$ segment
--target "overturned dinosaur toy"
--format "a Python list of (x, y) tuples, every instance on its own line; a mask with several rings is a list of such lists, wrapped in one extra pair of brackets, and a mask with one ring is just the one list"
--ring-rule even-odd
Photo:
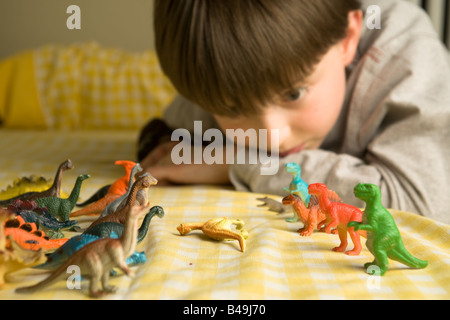
[[(177, 228), (180, 234), (184, 236), (194, 230), (200, 230), (206, 235), (211, 238), (215, 240), (238, 240), (240, 247), (242, 252), (246, 252), (245, 251), (246, 246), (245, 241), (248, 237), (248, 232), (244, 228), (244, 222), (239, 219), (229, 219), (225, 217), (221, 218), (215, 218), (208, 221), (204, 223), (186, 223), (180, 224)], [(235, 225), (238, 232), (231, 231), (231, 225)]]

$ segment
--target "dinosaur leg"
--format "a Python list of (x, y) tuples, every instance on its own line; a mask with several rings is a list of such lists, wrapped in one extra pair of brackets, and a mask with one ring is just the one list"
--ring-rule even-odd
[(289, 222), (297, 222), (299, 219), (297, 214), (293, 208), (293, 216), (291, 218), (287, 218), (286, 221)]
[(346, 254), (351, 256), (355, 256), (360, 254), (362, 248), (360, 240), (360, 236), (358, 232), (354, 231), (354, 228), (352, 227), (348, 229), (348, 233), (349, 233), (355, 248), (349, 251), (345, 252)]
[(104, 272), (101, 279), (102, 287), (104, 291), (105, 292), (110, 293), (114, 293), (117, 289), (117, 287), (110, 285), (109, 286), (109, 281), (110, 273), (111, 272), (107, 271), (105, 272)]
[[(384, 275), (388, 268), (388, 264), (389, 264), (387, 252), (383, 249), (374, 249), (375, 263), (372, 264), (367, 267), (367, 269), (371, 266), (376, 265), (379, 269), (379, 275)], [(366, 263), (365, 267), (367, 265)]]
[(339, 238), (341, 242), (339, 246), (334, 248), (333, 247), (333, 251), (338, 252), (344, 252), (347, 247), (347, 232), (345, 228), (342, 228), (338, 227), (338, 232)]

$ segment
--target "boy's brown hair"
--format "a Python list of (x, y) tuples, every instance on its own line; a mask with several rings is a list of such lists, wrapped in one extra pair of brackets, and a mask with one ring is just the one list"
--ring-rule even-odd
[(274, 97), (292, 88), (293, 84), (306, 79), (328, 49), (346, 36), (349, 11), (360, 9), (360, 1), (356, 0), (156, 0), (154, 9), (155, 39), (156, 48), (162, 68), (180, 94), (213, 114), (232, 117), (238, 114), (251, 115), (256, 113)]

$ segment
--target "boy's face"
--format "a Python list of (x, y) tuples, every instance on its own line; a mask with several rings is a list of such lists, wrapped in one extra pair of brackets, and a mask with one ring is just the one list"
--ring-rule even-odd
[(345, 97), (346, 85), (346, 77), (345, 68), (353, 61), (361, 33), (362, 19), (362, 10), (349, 12), (349, 24), (346, 38), (331, 48), (314, 68), (313, 72), (305, 81), (294, 84), (295, 90), (281, 93), (275, 97), (270, 104), (261, 108), (261, 114), (250, 117), (241, 116), (232, 118), (215, 115), (216, 120), (223, 130), (228, 129), (257, 129), (268, 129), (268, 141), (264, 143), (270, 148), (272, 142), (270, 136), (271, 129), (278, 130), (279, 139), (278, 150), (281, 157), (307, 150), (319, 148), (336, 123), (342, 108)]
[(303, 150), (319, 148), (322, 143), (335, 124), (340, 113), (345, 96), (346, 83), (345, 64), (340, 45), (332, 47), (317, 65), (309, 78), (303, 83), (296, 83), (293, 90), (279, 94), (274, 98), (272, 103), (262, 109), (262, 114), (251, 117), (240, 116), (236, 118), (232, 118), (215, 115), (216, 120), (223, 130), (228, 129), (256, 129), (268, 129), (269, 136), (267, 144), (270, 148), (270, 129), (277, 129), (279, 134), (279, 152), (282, 157), (293, 153), (297, 153)]

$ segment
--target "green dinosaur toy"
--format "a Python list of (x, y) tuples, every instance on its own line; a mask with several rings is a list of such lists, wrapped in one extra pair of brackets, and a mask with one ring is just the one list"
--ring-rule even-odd
[(400, 233), (392, 216), (386, 208), (381, 204), (381, 192), (378, 186), (371, 184), (358, 184), (354, 189), (355, 196), (366, 203), (366, 207), (364, 211), (362, 223), (353, 221), (348, 224), (348, 227), (354, 227), (354, 231), (361, 230), (367, 230), (367, 240), (366, 245), (370, 252), (374, 255), (375, 259), (373, 262), (364, 264), (364, 266), (368, 271), (370, 267), (375, 266), (379, 268), (379, 275), (384, 275), (388, 268), (388, 258), (402, 263), (412, 268), (424, 269), (428, 264), (428, 262), (414, 257), (408, 252), (404, 246)]
[(64, 222), (69, 220), (69, 216), (71, 212), (75, 206), (77, 201), (79, 197), (81, 186), (83, 181), (91, 177), (89, 176), (91, 175), (85, 174), (79, 176), (76, 181), (71, 193), (67, 199), (64, 199), (56, 197), (49, 197), (37, 199), (35, 201), (39, 207), (46, 207), (51, 215), (60, 220)]

